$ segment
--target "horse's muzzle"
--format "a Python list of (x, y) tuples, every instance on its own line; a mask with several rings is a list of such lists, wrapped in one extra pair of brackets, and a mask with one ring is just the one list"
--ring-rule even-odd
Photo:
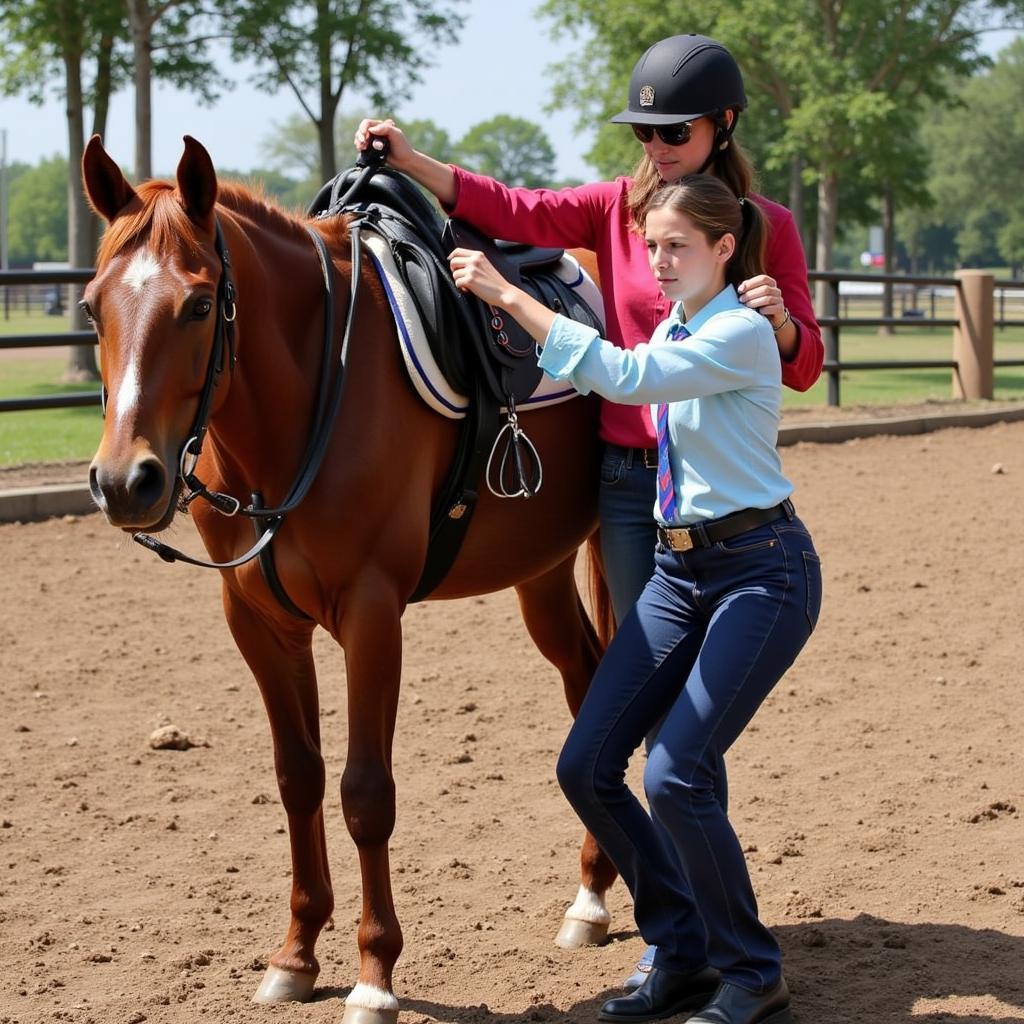
[(174, 513), (166, 467), (156, 456), (150, 454), (134, 458), (126, 467), (112, 466), (98, 459), (93, 461), (89, 474), (90, 491), (96, 504), (105, 514), (112, 525), (127, 529), (157, 529), (167, 526)]

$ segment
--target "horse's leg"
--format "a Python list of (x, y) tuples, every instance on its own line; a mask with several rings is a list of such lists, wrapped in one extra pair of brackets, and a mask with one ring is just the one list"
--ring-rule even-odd
[(392, 770), (392, 751), (400, 681), (402, 646), (401, 617), (402, 605), (394, 591), (378, 577), (351, 587), (343, 617), (335, 634), (345, 651), (347, 675), (349, 736), (347, 759), (341, 782), (342, 806), (348, 830), (357, 847), (360, 864), (363, 900), (357, 939), (360, 955), (359, 980), (347, 998), (343, 1024), (396, 1024), (399, 1005), (392, 988), (392, 973), (404, 943), (392, 896), (388, 846), (395, 822), (395, 788)]
[(305, 1001), (311, 998), (319, 969), (313, 948), (333, 909), (333, 894), (329, 872), (322, 807), (325, 781), (324, 765), (320, 749), (319, 706), (311, 643), (311, 628), (300, 624), (286, 632), (276, 628), (224, 587), (225, 613), (237, 646), (256, 677), (269, 718), (279, 790), (288, 820), (292, 864), (291, 921), (283, 944), (273, 956), (253, 1000), (257, 1002)]
[[(569, 709), (575, 717), (601, 656), (601, 648), (578, 593), (573, 572), (575, 553), (548, 573), (517, 586), (521, 612), (529, 634), (539, 650), (560, 672)], [(615, 868), (588, 832), (581, 848), (581, 884), (574, 904), (568, 909), (555, 941), (562, 948), (571, 949), (606, 941), (611, 917), (605, 905), (604, 895), (616, 876)]]

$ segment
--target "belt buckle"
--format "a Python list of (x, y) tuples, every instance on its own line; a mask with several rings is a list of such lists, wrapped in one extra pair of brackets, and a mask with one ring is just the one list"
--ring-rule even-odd
[(643, 455), (643, 464), (644, 468), (649, 470), (652, 469), (657, 470), (659, 467), (658, 451), (644, 448), (646, 449), (642, 449)]
[(685, 528), (665, 528), (663, 532), (669, 548), (675, 552), (680, 553), (691, 550), (695, 546), (694, 541), (689, 530)]

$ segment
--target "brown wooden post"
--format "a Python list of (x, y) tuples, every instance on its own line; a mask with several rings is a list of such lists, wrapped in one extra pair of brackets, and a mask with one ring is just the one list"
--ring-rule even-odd
[(959, 364), (953, 374), (952, 391), (953, 397), (959, 399), (991, 399), (993, 395), (994, 321), (994, 275), (980, 270), (960, 270), (954, 274), (959, 284), (955, 291), (955, 316), (959, 323), (953, 333), (953, 358)]

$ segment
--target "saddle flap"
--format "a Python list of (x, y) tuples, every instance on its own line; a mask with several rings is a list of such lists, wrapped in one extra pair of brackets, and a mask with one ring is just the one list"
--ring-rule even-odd
[[(481, 307), (485, 341), (481, 358), (497, 364), (502, 388), (506, 394), (519, 402), (534, 392), (543, 372), (537, 365), (535, 354), (536, 345), (534, 339), (508, 313), (475, 299)], [(517, 286), (522, 286), (524, 271), (530, 263), (523, 247), (518, 247), (514, 254), (468, 224), (453, 218), (445, 224), (442, 241), (453, 249), (458, 247), (481, 250), (505, 278)]]

